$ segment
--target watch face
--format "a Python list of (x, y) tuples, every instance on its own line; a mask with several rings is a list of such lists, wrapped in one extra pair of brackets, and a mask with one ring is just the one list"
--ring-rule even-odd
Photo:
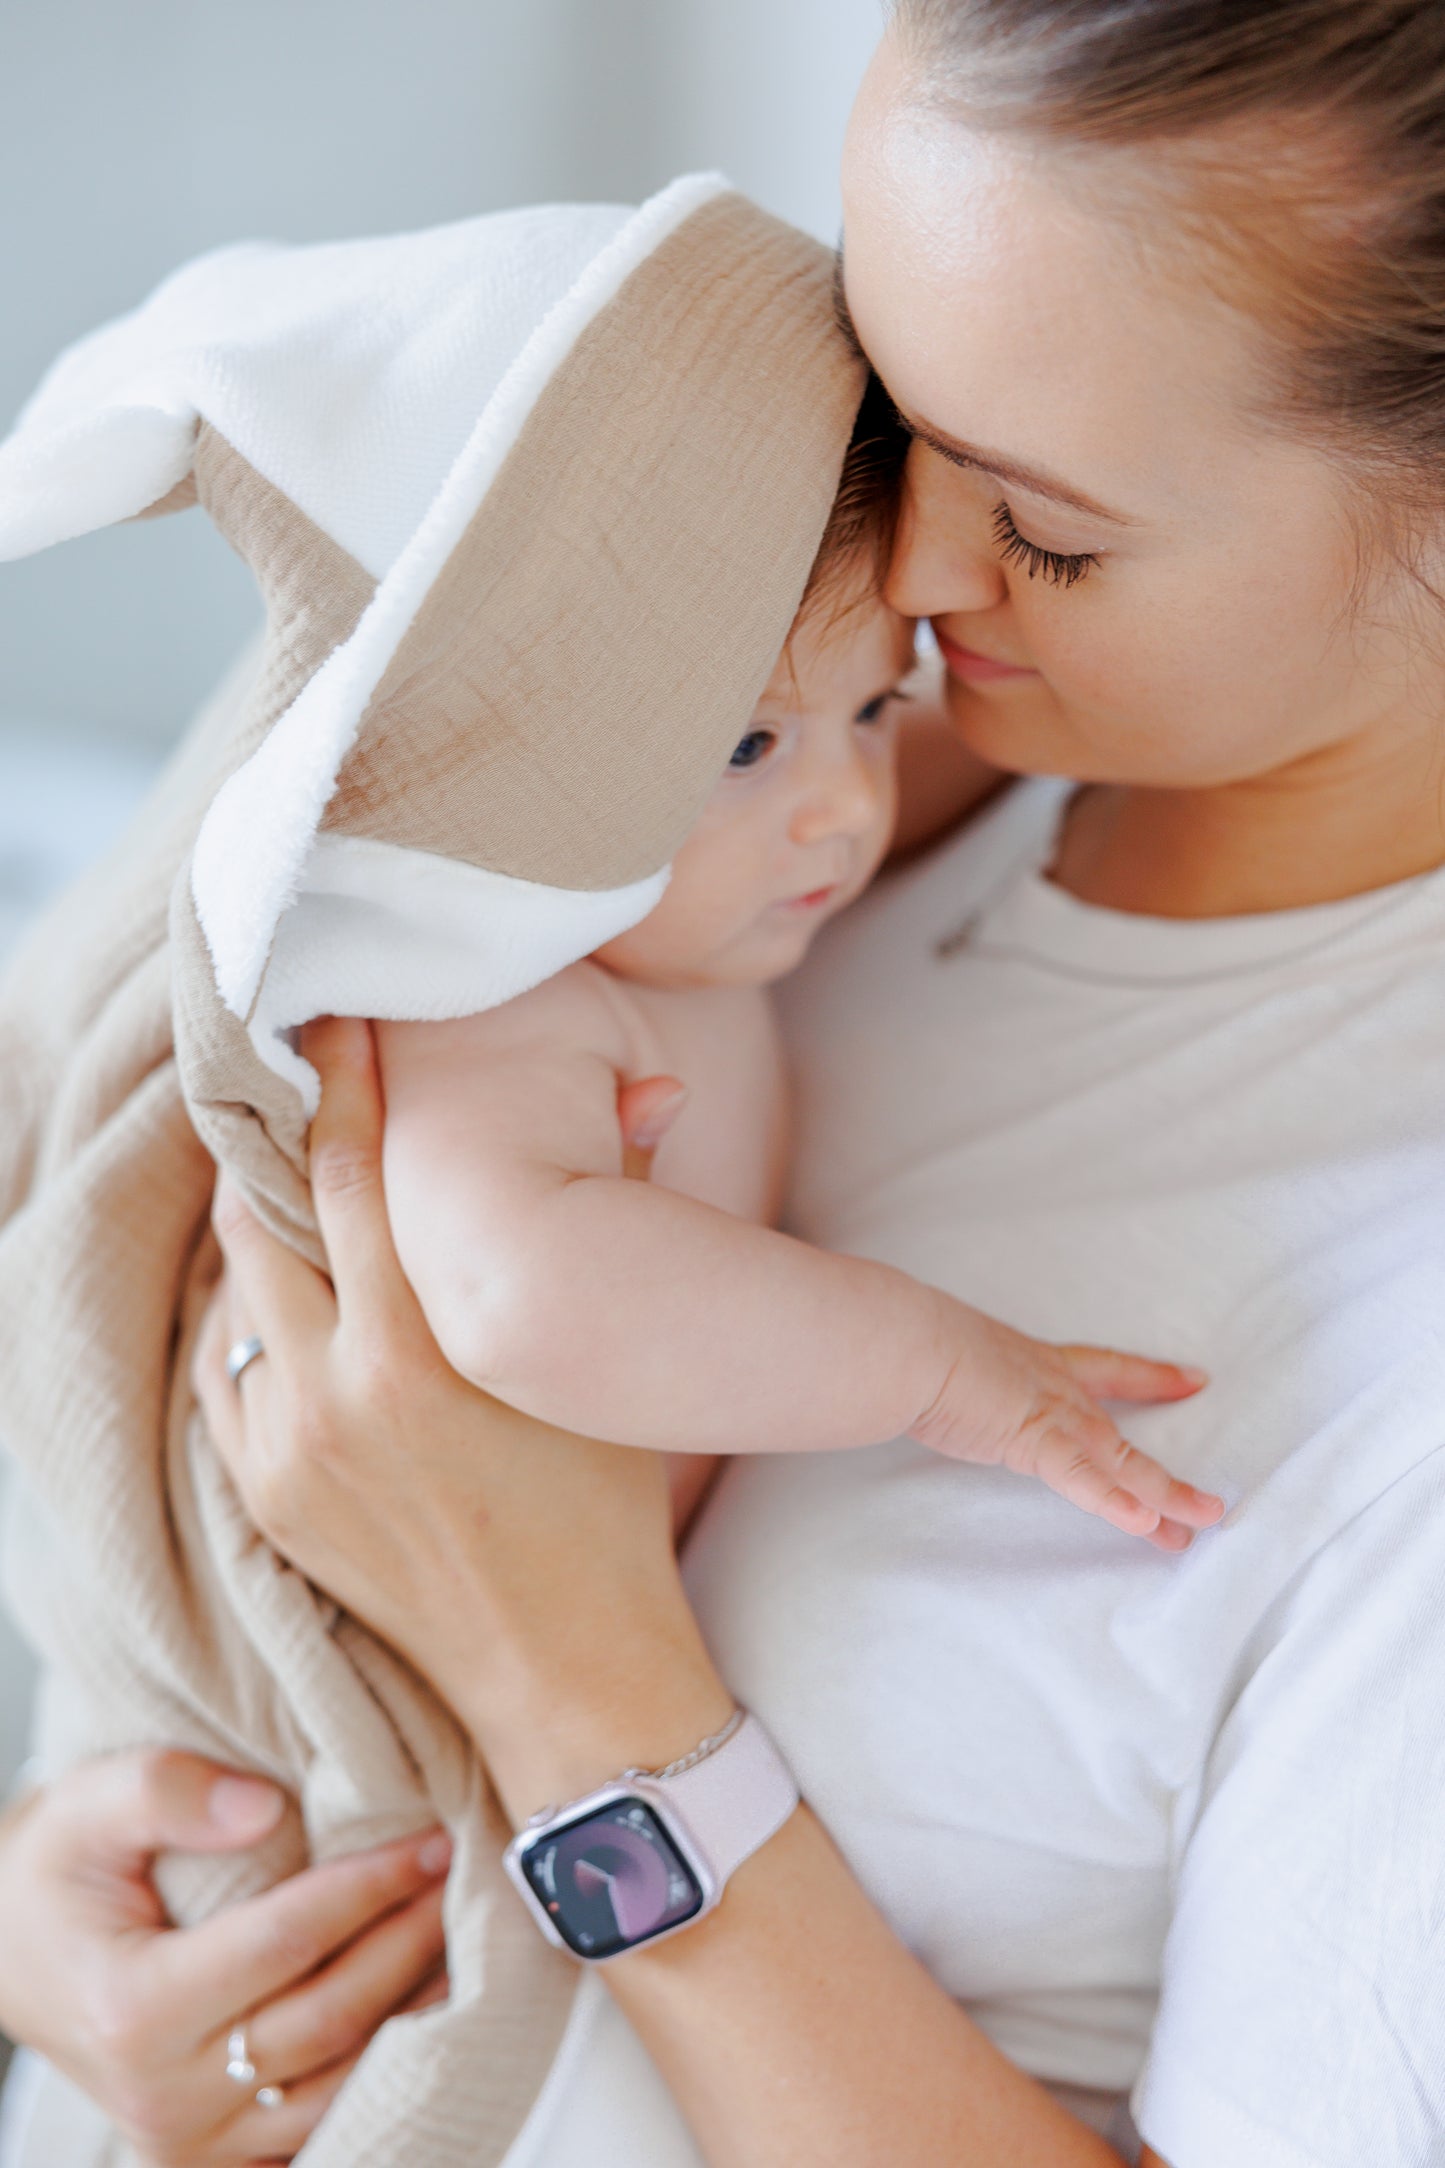
[(704, 1889), (650, 1806), (638, 1796), (624, 1796), (584, 1814), (570, 1824), (551, 1830), (521, 1856), (521, 1868), (529, 1886), (566, 1944), (579, 1956), (595, 1960), (613, 1956), (695, 1917), (704, 1907)]

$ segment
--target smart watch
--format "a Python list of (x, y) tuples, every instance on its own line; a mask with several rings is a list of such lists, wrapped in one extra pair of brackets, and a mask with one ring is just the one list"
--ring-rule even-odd
[(779, 1829), (800, 1802), (797, 1784), (757, 1718), (739, 1709), (721, 1731), (661, 1771), (630, 1770), (598, 1790), (559, 1808), (545, 1808), (521, 1830), (503, 1856), (506, 1869), (548, 1941), (586, 1962), (600, 1963), (679, 1931), (715, 1907), (732, 1872)]

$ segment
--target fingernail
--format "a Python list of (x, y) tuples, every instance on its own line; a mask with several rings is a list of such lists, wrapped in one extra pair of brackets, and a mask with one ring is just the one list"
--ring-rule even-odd
[(430, 1835), (419, 1848), (416, 1858), (421, 1869), (426, 1875), (440, 1876), (449, 1869), (453, 1854), (452, 1840), (444, 1831)]
[(1189, 1383), (1196, 1387), (1202, 1387), (1208, 1384), (1210, 1375), (1207, 1371), (1196, 1366), (1179, 1366), (1181, 1376)]
[(259, 1837), (275, 1828), (285, 1809), (285, 1795), (275, 1786), (264, 1780), (223, 1776), (212, 1785), (208, 1803), (208, 1817), (216, 1827), (229, 1834), (251, 1834)]
[(685, 1087), (658, 1104), (632, 1131), (632, 1142), (638, 1150), (651, 1150), (660, 1144), (688, 1096)]

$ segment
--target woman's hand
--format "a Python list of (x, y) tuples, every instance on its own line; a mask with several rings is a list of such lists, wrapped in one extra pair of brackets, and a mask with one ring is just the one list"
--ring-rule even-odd
[[(183, 1753), (136, 1752), (96, 1759), (19, 1802), (0, 1824), (0, 2028), (34, 2049), (85, 2090), (154, 2168), (217, 2168), (293, 2158), (376, 2030), (390, 2016), (444, 1997), (441, 1897), (450, 1852), (438, 1832), (313, 1868), (188, 1930), (170, 1927), (150, 1875), (159, 1851), (231, 1852), (254, 1846), (274, 1828), (285, 1803), (277, 1788)], [(240, 2088), (226, 2074), (228, 2035), (244, 2021), (255, 2085)], [(254, 2101), (257, 2086), (281, 2088), (282, 2103), (266, 2109)]]
[[(312, 1189), (335, 1285), (270, 1236), (223, 1183), (214, 1214), (229, 1273), (198, 1346), (195, 1381), (212, 1434), (258, 1524), (282, 1552), (407, 1656), (438, 1687), (482, 1746), (508, 1809), (521, 1819), (543, 1800), (589, 1789), (619, 1765), (669, 1760), (725, 1719), (731, 1704), (707, 1657), (678, 1580), (663, 1456), (579, 1439), (515, 1413), (470, 1386), (446, 1365), (395, 1256), (381, 1188), (382, 1107), (369, 1026), (332, 1019), (307, 1030), (305, 1052), (322, 1076), (322, 1103), (311, 1132)], [(225, 1348), (254, 1332), (267, 1351), (234, 1388), (224, 1374)]]

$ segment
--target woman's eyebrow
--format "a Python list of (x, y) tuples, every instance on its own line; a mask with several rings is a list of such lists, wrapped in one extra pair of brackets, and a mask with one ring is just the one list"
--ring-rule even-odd
[(982, 472), (1008, 484), (1113, 525), (1130, 526), (1138, 523), (1041, 470), (1028, 468), (997, 453), (962, 442), (898, 410), (904, 429), (956, 466)]
[[(991, 475), (997, 479), (1110, 524), (1128, 526), (1138, 524), (1127, 516), (1111, 509), (1042, 471), (1030, 469), (995, 453), (965, 443), (905, 414), (895, 403), (895, 410), (904, 429), (955, 465)], [(844, 249), (841, 241), (834, 253), (832, 284), (833, 309), (838, 326), (854, 352), (864, 360), (868, 358), (858, 335), (846, 297)]]

